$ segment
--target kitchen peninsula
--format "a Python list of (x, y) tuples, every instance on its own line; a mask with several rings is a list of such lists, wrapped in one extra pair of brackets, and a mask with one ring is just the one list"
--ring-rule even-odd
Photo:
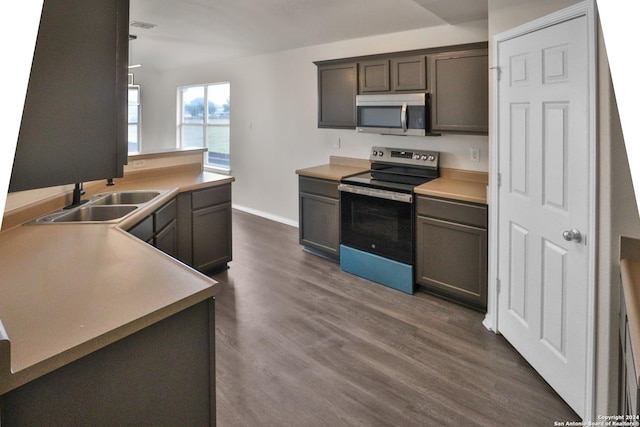
[(221, 285), (125, 231), (169, 201), (186, 193), (230, 186), (233, 177), (204, 172), (198, 164), (164, 168), (162, 176), (152, 171), (133, 173), (116, 182), (116, 187), (104, 187), (104, 183), (87, 186), (93, 192), (152, 189), (161, 190), (161, 195), (116, 224), (72, 224), (22, 225), (16, 224), (37, 208), (32, 206), (4, 213), (8, 228), (0, 233), (0, 267), (3, 277), (0, 283), (0, 423), (4, 426), (23, 425), (65, 425), (131, 424), (136, 423), (195, 425), (215, 425), (215, 342), (214, 299)]

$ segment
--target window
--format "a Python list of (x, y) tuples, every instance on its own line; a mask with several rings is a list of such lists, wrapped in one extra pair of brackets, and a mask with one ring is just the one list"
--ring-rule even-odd
[(179, 109), (180, 113), (178, 126), (179, 146), (184, 148), (193, 147), (205, 147), (209, 150), (205, 155), (205, 164), (217, 168), (229, 170), (230, 126), (230, 82), (205, 85), (184, 87), (179, 88)]
[(128, 153), (140, 152), (140, 107), (141, 109), (140, 100), (140, 85), (129, 85), (128, 88)]

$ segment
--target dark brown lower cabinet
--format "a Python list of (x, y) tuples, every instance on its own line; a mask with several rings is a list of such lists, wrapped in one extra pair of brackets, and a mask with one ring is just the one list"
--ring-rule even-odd
[(299, 243), (312, 252), (337, 260), (339, 256), (339, 217), (340, 213), (339, 204), (338, 182), (329, 180), (300, 176), (299, 181)]
[(231, 258), (231, 202), (226, 202), (221, 204), (197, 210), (192, 212), (193, 267), (201, 271), (207, 271), (226, 264)]
[(218, 186), (179, 194), (177, 198), (178, 208), (178, 259), (204, 273), (208, 273), (226, 268), (228, 262), (232, 260), (232, 238), (231, 183)]
[(215, 332), (214, 299), (210, 298), (194, 305), (21, 386), (0, 396), (0, 419), (3, 427), (22, 426), (170, 426), (216, 426), (215, 391)]
[(419, 196), (417, 200), (416, 235), (416, 281), (423, 290), (436, 294), (480, 310), (486, 310), (487, 300), (488, 265), (487, 242), (487, 205), (471, 204), (450, 200)]
[(177, 255), (177, 221), (174, 219), (161, 231), (154, 236), (154, 246), (162, 251), (175, 258)]
[(137, 224), (128, 230), (129, 233), (154, 246), (171, 256), (176, 257), (177, 253), (177, 217), (176, 200), (173, 199)]
[(225, 268), (232, 257), (232, 230), (231, 183), (182, 193), (127, 231), (171, 256), (204, 273), (210, 273)]

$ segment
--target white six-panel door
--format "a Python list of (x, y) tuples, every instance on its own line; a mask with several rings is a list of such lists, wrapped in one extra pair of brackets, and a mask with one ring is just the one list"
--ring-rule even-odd
[(498, 329), (508, 340), (578, 414), (584, 418), (587, 393), (589, 299), (588, 295), (590, 230), (590, 133), (589, 50), (587, 16), (582, 16), (497, 43), (498, 85), (498, 167), (500, 183), (498, 190), (498, 276), (500, 287), (498, 298)]

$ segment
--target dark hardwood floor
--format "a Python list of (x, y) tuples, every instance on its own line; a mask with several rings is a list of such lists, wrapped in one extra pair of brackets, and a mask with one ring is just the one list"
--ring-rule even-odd
[(235, 210), (233, 216), (233, 259), (229, 269), (212, 277), (225, 284), (216, 301), (217, 426), (553, 426), (554, 421), (580, 420), (575, 414), (504, 339), (484, 328), (482, 314), (424, 293), (408, 295), (340, 271), (339, 265), (303, 251), (295, 228)]

